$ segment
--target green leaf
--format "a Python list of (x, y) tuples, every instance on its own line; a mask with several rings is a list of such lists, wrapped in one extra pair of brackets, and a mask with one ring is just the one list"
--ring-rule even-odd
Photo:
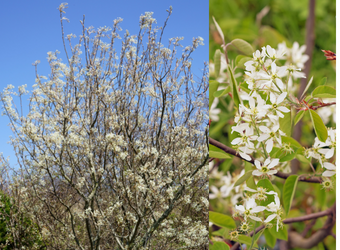
[(223, 159), (227, 159), (231, 158), (227, 153), (223, 152), (224, 153), (220, 152), (212, 151), (209, 150), (209, 157), (212, 158)]
[[(247, 187), (257, 190), (255, 189), (257, 188), (255, 183), (254, 178), (248, 178), (246, 182)], [(252, 170), (251, 171), (252, 173)]]
[(264, 232), (264, 234), (266, 242), (267, 243), (269, 247), (273, 248), (275, 246), (276, 242), (276, 238), (270, 233), (268, 229), (267, 228)]
[(235, 60), (235, 64), (238, 68), (245, 69), (245, 65), (244, 65), (247, 61), (252, 60), (252, 59), (253, 58), (242, 55), (238, 55)]
[(309, 111), (314, 128), (316, 134), (318, 138), (321, 142), (325, 142), (326, 141), (328, 137), (328, 133), (326, 128), (322, 120), (318, 114), (314, 111), (313, 110), (309, 110)]
[(264, 232), (265, 230), (265, 228), (256, 233), (255, 238), (255, 240), (253, 241), (257, 242)]
[(219, 84), (220, 83), (214, 80), (209, 80), (209, 109), (210, 109), (215, 97), (214, 98), (214, 93), (217, 91)]
[(224, 242), (217, 241), (213, 241), (213, 245), (210, 244), (209, 246), (209, 250), (230, 250), (230, 247)]
[(209, 157), (214, 158), (223, 159), (227, 159), (231, 158), (231, 156), (221, 149), (213, 145), (209, 144)]
[[(214, 95), (214, 97), (217, 97), (218, 98), (223, 96), (229, 93), (230, 91), (231, 93), (231, 88), (229, 85), (228, 87), (222, 90), (216, 91)], [(210, 90), (209, 91), (210, 93)]]
[(291, 121), (291, 110), (290, 112), (284, 113), (284, 117), (282, 119), (281, 117), (279, 118), (280, 130), (284, 132), (287, 136), (290, 136), (291, 134), (291, 128), (292, 130)]
[(235, 182), (234, 187), (241, 185), (242, 183), (249, 179), (252, 175), (253, 170), (250, 170), (248, 171)]
[(298, 178), (300, 178), (296, 175), (290, 175), (286, 180), (283, 189), (283, 203), (286, 214), (288, 214), (291, 207), (292, 202), (295, 194), (296, 186), (297, 188)]
[(297, 151), (293, 151), (292, 153), (289, 153), (284, 156), (280, 157), (279, 163), (280, 162), (287, 162), (292, 160), (296, 157), (297, 153)]
[(317, 98), (336, 98), (336, 91), (333, 87), (327, 86), (318, 86), (317, 89), (316, 87), (312, 93), (312, 97)]
[(276, 156), (279, 155), (281, 152), (280, 148), (275, 147), (274, 146), (272, 150), (269, 154), (271, 158), (278, 158), (280, 158)]
[(297, 159), (301, 162), (308, 164), (310, 164), (311, 161), (307, 159), (304, 155), (301, 154), (297, 154), (296, 156), (296, 160)]
[(235, 39), (231, 41), (230, 44), (234, 45), (242, 54), (251, 56), (253, 54), (254, 50), (252, 46), (247, 42), (241, 39)]
[(283, 228), (279, 228), (278, 232), (277, 230), (276, 232), (276, 226), (273, 226), (273, 227), (269, 229), (270, 234), (274, 236), (275, 238), (287, 241), (288, 239), (288, 229), (286, 225), (284, 225)]
[(321, 80), (320, 84), (319, 85), (319, 86), (324, 85), (325, 85), (327, 81), (327, 77), (323, 77)]
[(305, 110), (300, 110), (296, 115), (294, 119), (294, 126), (301, 120), (306, 112)]
[(224, 43), (225, 39), (224, 41), (224, 35), (221, 28), (220, 27), (213, 16), (212, 17), (212, 18), (219, 34), (221, 37)]
[(309, 88), (313, 80), (313, 75), (310, 80), (306, 86), (305, 90), (304, 91), (300, 98), (303, 99), (303, 97)]
[(315, 187), (316, 190), (315, 194), (317, 203), (319, 204), (321, 209), (323, 209), (323, 207), (325, 204), (326, 199), (327, 195), (327, 194), (324, 188), (323, 189), (321, 185), (319, 187)]
[(282, 143), (290, 144), (291, 147), (298, 149), (303, 149), (302, 145), (297, 141), (293, 138), (292, 137), (282, 136), (281, 139)]
[(209, 221), (218, 226), (226, 228), (232, 229), (236, 228), (236, 225), (232, 217), (220, 213), (209, 211)]
[(220, 236), (224, 238), (228, 238), (229, 236), (229, 234), (230, 230), (226, 228), (220, 228), (219, 230), (212, 232), (212, 235), (215, 236)]
[(215, 76), (215, 78), (219, 77), (221, 65), (221, 52), (219, 49), (215, 51), (214, 58)]
[[(238, 242), (241, 242), (239, 243), (245, 244), (249, 246), (251, 245), (252, 239), (251, 237), (244, 235), (239, 235), (238, 238)], [(254, 247), (258, 248), (258, 246), (255, 242), (254, 245)]]
[(244, 82), (242, 82), (239, 86), (242, 90), (248, 94), (252, 91), (248, 88), (248, 84), (245, 80)]
[(235, 104), (237, 111), (239, 107), (240, 106), (238, 105), (242, 103), (242, 99), (241, 101), (238, 91), (238, 86), (236, 81), (232, 70), (230, 65), (228, 63), (227, 67), (227, 71), (228, 77), (230, 81), (232, 88), (232, 94), (234, 102), (234, 103)]

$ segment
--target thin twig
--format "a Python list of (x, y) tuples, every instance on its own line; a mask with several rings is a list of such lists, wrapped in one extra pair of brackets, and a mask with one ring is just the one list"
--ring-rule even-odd
[[(243, 159), (237, 151), (217, 141), (209, 137), (209, 143), (221, 149), (225, 152), (229, 154), (233, 155), (241, 159), (251, 163), (254, 165), (256, 165), (254, 163), (255, 159), (251, 156), (250, 155), (251, 160), (249, 160)], [(321, 183), (323, 182), (322, 178), (313, 176), (306, 176), (300, 175), (299, 177), (299, 181), (313, 183)], [(292, 175), (292, 174), (280, 172), (278, 172), (274, 175), (276, 176), (283, 179), (287, 179), (288, 177)]]

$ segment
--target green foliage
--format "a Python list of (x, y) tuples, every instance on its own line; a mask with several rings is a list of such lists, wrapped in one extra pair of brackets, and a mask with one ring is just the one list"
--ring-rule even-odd
[[(21, 248), (19, 249), (24, 249), (24, 247), (29, 247), (29, 249), (46, 249), (38, 231), (37, 225), (32, 224), (32, 221), (26, 216), (19, 212), (16, 206), (13, 202), (9, 196), (2, 192), (0, 192), (0, 243), (1, 249), (7, 250)], [(12, 235), (14, 231), (15, 235)], [(16, 239), (14, 242), (14, 238)]]
[(226, 228), (233, 229), (237, 226), (236, 225), (233, 219), (229, 216), (219, 213), (210, 211), (209, 214), (209, 221), (218, 226)]

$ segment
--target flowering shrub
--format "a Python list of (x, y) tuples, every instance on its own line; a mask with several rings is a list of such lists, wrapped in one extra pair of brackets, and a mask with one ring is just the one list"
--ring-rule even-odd
[[(219, 120), (234, 117), (227, 135), (228, 146), (210, 137), (210, 152), (210, 202), (215, 211), (211, 211), (209, 219), (212, 227), (211, 249), (230, 249), (227, 245), (213, 242), (225, 241), (229, 243), (235, 242), (247, 245), (247, 249), (258, 248), (260, 236), (264, 234), (267, 246), (274, 247), (277, 239), (288, 241), (291, 246), (306, 248), (312, 247), (322, 241), (326, 236), (330, 235), (335, 222), (335, 205), (334, 195), (328, 195), (332, 206), (323, 212), (302, 216), (295, 216), (298, 210), (294, 208), (301, 199), (306, 201), (309, 194), (297, 190), (302, 187), (301, 182), (312, 183), (319, 183), (317, 190), (320, 207), (324, 209), (326, 196), (324, 189), (331, 189), (335, 179), (335, 168), (336, 130), (326, 126), (316, 111), (335, 105), (335, 102), (325, 103), (323, 98), (335, 98), (335, 88), (325, 85), (325, 78), (317, 88), (308, 93), (313, 77), (309, 82), (301, 97), (296, 97), (296, 80), (307, 77), (301, 71), (309, 57), (304, 54), (305, 46), (300, 47), (296, 41), (290, 49), (282, 42), (276, 49), (268, 45), (259, 50), (253, 51), (253, 47), (244, 40), (236, 39), (227, 44), (223, 41), (223, 53), (218, 49), (215, 54), (214, 63), (210, 65), (210, 106), (211, 130), (216, 129), (216, 124)], [(286, 224), (318, 218), (327, 215), (324, 227), (320, 231), (324, 231), (322, 235), (316, 234), (312, 235), (308, 244), (302, 240), (304, 237), (295, 232), (289, 232)], [(302, 118), (309, 119), (308, 125), (314, 128), (315, 134), (314, 144), (308, 147), (304, 147), (292, 137), (292, 129)], [(290, 163), (293, 159), (299, 160), (303, 165), (301, 173), (291, 174)], [(242, 53), (234, 61), (228, 58), (228, 48), (234, 46)], [(221, 109), (217, 107), (220, 100), (230, 113), (223, 116)], [(215, 20), (216, 28), (224, 41), (223, 33)], [(240, 83), (236, 82), (237, 77), (244, 75), (244, 81)], [(241, 173), (232, 166), (243, 166)], [(237, 249), (238, 244), (234, 243), (232, 249)], [(295, 201), (297, 191), (299, 193), (299, 199)], [(219, 168), (223, 161), (228, 162)]]
[[(120, 18), (116, 19), (112, 28), (103, 27), (96, 30), (92, 27), (86, 28), (83, 20), (83, 32), (77, 44), (73, 45), (72, 40), (76, 35), (63, 35), (67, 62), (63, 63), (58, 57), (58, 52), (48, 52), (48, 59), (51, 69), (49, 78), (36, 74), (36, 82), (29, 97), (29, 110), (27, 115), (21, 114), (16, 107), (13, 95), (19, 95), (20, 101), (27, 92), (23, 85), (17, 94), (10, 85), (1, 94), (4, 113), (10, 120), (14, 136), (11, 142), (18, 156), (22, 175), (14, 175), (9, 187), (13, 189), (17, 187), (22, 198), (21, 205), (32, 221), (37, 224), (43, 241), (54, 249), (206, 249), (208, 240), (208, 201), (207, 168), (208, 154), (207, 135), (208, 105), (205, 94), (208, 87), (207, 65), (204, 69), (202, 77), (196, 80), (191, 71), (191, 55), (198, 46), (203, 44), (202, 37), (194, 38), (191, 46), (184, 47), (180, 55), (176, 54), (182, 46), (180, 37), (172, 38), (166, 46), (161, 43), (163, 31), (168, 18), (163, 27), (154, 27), (156, 21), (149, 12), (140, 17), (140, 30), (138, 36), (130, 35), (128, 31), (120, 38)], [(63, 16), (66, 3), (59, 6), (61, 22), (68, 19)], [(115, 49), (118, 38), (122, 41), (120, 53)], [(71, 50), (66, 49), (67, 40)]]

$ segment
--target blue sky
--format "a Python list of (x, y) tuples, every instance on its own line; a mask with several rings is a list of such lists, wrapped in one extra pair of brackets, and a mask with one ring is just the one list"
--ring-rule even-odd
[[(209, 1), (205, 0), (196, 1), (190, 0), (174, 0), (170, 1), (162, 0), (142, 0), (119, 1), (99, 0), (95, 1), (83, 0), (71, 0), (67, 1), (51, 0), (15, 0), (1, 2), (2, 12), (0, 16), (0, 21), (2, 56), (0, 62), (0, 92), (9, 84), (16, 87), (26, 84), (29, 90), (35, 82), (35, 71), (32, 63), (37, 60), (41, 62), (38, 67), (38, 74), (48, 76), (49, 68), (46, 57), (48, 51), (59, 50), (63, 58), (63, 48), (58, 7), (63, 1), (68, 3), (65, 16), (71, 21), (64, 24), (65, 34), (81, 35), (81, 26), (80, 21), (85, 13), (85, 26), (93, 26), (97, 28), (101, 26), (112, 26), (113, 20), (119, 17), (123, 18), (121, 25), (123, 31), (129, 30), (130, 34), (137, 34), (139, 26), (139, 16), (146, 11), (153, 12), (158, 26), (162, 26), (168, 14), (166, 11), (170, 5), (174, 8), (166, 28), (163, 39), (163, 44), (168, 38), (184, 36), (182, 44), (186, 46), (191, 44), (192, 37), (203, 36), (205, 45), (198, 48), (192, 56), (194, 60), (193, 65), (193, 73), (200, 76), (204, 61), (208, 61), (209, 53), (208, 41), (209, 23), (208, 19)], [(10, 156), (11, 165), (16, 163), (15, 155), (8, 143), (11, 132), (8, 126), (9, 121), (7, 117), (0, 116), (0, 150), (5, 157)]]

